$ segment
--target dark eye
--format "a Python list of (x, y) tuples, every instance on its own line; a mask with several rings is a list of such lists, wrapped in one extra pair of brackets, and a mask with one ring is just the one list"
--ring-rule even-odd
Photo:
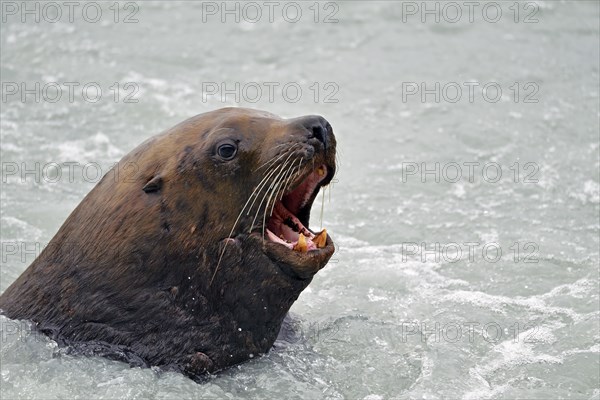
[(217, 149), (217, 154), (224, 160), (228, 161), (234, 158), (237, 152), (237, 147), (235, 143), (231, 142), (220, 144)]

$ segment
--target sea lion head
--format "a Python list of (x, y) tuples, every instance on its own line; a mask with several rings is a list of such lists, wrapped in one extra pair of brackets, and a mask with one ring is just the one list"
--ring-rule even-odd
[[(143, 198), (147, 214), (144, 221), (153, 221), (155, 228), (146, 230), (161, 233), (153, 242), (152, 257), (159, 258), (167, 253), (170, 263), (157, 268), (180, 269), (178, 274), (169, 273), (164, 281), (177, 288), (177, 298), (199, 319), (218, 319), (231, 330), (219, 338), (208, 338), (217, 349), (200, 347), (216, 367), (242, 361), (251, 355), (268, 351), (276, 337), (286, 313), (316, 272), (323, 268), (334, 252), (334, 243), (326, 231), (314, 232), (309, 225), (311, 207), (320, 188), (331, 182), (336, 170), (336, 141), (330, 124), (321, 116), (307, 116), (285, 120), (267, 112), (238, 108), (227, 108), (195, 117), (173, 128), (141, 149), (151, 160), (132, 153), (144, 167), (153, 166), (151, 174), (136, 182), (130, 190)], [(223, 356), (223, 348), (227, 348), (228, 358)], [(210, 315), (200, 308), (212, 310)]]
[(284, 119), (265, 112), (240, 108), (226, 108), (193, 117), (148, 140), (129, 153), (104, 177), (71, 214), (43, 252), (0, 298), (0, 308), (11, 318), (30, 319), (61, 343), (93, 344), (92, 349), (102, 348), (105, 354), (129, 355), (125, 361), (170, 367), (194, 376), (224, 368), (268, 351), (276, 338), (286, 313), (317, 271), (324, 267), (334, 251), (334, 243), (325, 231), (315, 232), (309, 226), (311, 206), (320, 188), (331, 182), (336, 170), (335, 158), (336, 142), (330, 123), (318, 115)]
[[(177, 169), (170, 174), (180, 208), (197, 211), (196, 219), (188, 214), (189, 222), (204, 220), (202, 230), (204, 247), (219, 243), (220, 253), (210, 281), (217, 277), (228, 247), (253, 247), (263, 253), (286, 274), (299, 279), (310, 278), (325, 265), (334, 252), (334, 243), (325, 231), (315, 232), (309, 228), (311, 206), (320, 188), (330, 183), (335, 173), (336, 140), (330, 124), (321, 116), (306, 116), (287, 120), (262, 111), (237, 108), (229, 108), (205, 114), (174, 129), (179, 136), (192, 135), (184, 146), (173, 153), (177, 155)], [(166, 186), (162, 191), (166, 199), (170, 196)], [(201, 215), (208, 212), (210, 220)], [(197, 198), (199, 203), (192, 206)]]

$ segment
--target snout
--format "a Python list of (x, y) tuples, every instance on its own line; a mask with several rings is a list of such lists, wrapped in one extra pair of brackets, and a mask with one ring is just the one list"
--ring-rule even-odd
[(323, 150), (327, 151), (335, 142), (332, 128), (329, 122), (321, 116), (315, 115), (310, 115), (297, 118), (291, 121), (306, 135), (309, 142), (315, 143), (319, 143), (323, 146)]

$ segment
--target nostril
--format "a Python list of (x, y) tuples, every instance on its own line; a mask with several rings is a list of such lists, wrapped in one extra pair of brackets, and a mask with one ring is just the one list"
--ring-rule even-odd
[(301, 117), (302, 124), (304, 128), (308, 131), (309, 139), (316, 139), (323, 144), (324, 148), (327, 149), (328, 145), (328, 131), (329, 123), (323, 118), (319, 116), (309, 116), (307, 117)]
[(326, 133), (325, 128), (321, 125), (316, 125), (312, 127), (312, 137), (316, 138), (317, 139), (324, 144), (326, 143), (325, 137)]

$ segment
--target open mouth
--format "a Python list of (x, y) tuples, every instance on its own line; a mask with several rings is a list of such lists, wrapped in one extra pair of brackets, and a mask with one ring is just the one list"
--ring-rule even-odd
[(312, 232), (308, 227), (311, 206), (320, 187), (324, 185), (329, 173), (327, 166), (320, 165), (303, 179), (297, 186), (287, 193), (275, 204), (273, 211), (266, 224), (265, 236), (271, 241), (282, 245), (291, 250), (302, 253), (316, 251), (325, 247), (327, 242), (327, 233), (325, 229), (316, 233)]

